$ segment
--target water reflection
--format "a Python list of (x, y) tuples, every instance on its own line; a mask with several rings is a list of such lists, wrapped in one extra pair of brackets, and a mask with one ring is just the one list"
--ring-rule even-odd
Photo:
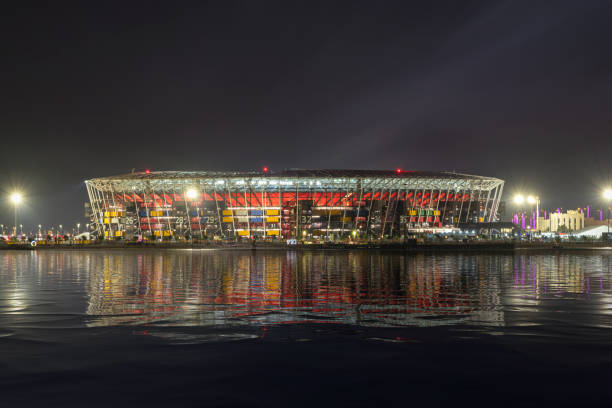
[[(58, 315), (81, 316), (80, 323), (92, 326), (153, 323), (161, 325), (255, 325), (314, 322), (380, 326), (471, 324), (494, 326), (536, 324), (546, 320), (549, 312), (568, 311), (608, 316), (612, 286), (609, 255), (406, 255), (395, 253), (355, 252), (250, 252), (189, 250), (131, 251), (70, 251), (0, 252), (0, 316), (4, 324), (40, 323)], [(595, 318), (599, 325), (608, 323)]]

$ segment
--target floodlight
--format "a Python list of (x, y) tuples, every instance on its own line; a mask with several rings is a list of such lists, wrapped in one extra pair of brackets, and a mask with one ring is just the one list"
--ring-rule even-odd
[(186, 193), (187, 198), (191, 199), (195, 199), (197, 197), (198, 193), (195, 189), (188, 189)]
[(20, 193), (16, 192), (12, 194), (11, 193), (10, 199), (12, 203), (16, 205), (21, 203), (23, 199), (22, 195)]

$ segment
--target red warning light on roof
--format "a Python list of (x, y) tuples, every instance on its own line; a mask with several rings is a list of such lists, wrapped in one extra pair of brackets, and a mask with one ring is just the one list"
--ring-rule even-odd
[(151, 170), (150, 172), (150, 169), (146, 169), (145, 172), (146, 174), (150, 174)]
[(397, 168), (396, 171), (396, 173), (400, 174), (402, 171), (402, 169), (401, 168)]
[(263, 167), (263, 172), (266, 172), (266, 174), (269, 170), (269, 168), (267, 167)]

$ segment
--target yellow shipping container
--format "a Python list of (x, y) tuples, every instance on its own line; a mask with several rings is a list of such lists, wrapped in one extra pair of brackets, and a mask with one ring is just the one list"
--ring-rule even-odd
[(233, 215), (233, 214), (232, 210), (223, 210), (222, 213), (222, 215), (226, 216), (230, 215), (229, 216)]
[(104, 216), (106, 217), (110, 217), (110, 212), (106, 211), (105, 213), (104, 211)]
[(241, 230), (237, 231), (238, 235), (241, 236), (247, 236), (249, 235), (249, 231), (247, 230)]
[(276, 236), (280, 235), (280, 231), (278, 230), (268, 230), (267, 233), (268, 236)]
[(110, 217), (117, 217), (117, 212), (115, 211), (111, 211), (109, 214)]
[(110, 219), (108, 218), (104, 218), (104, 222), (105, 224), (109, 224), (110, 223)]
[(123, 236), (123, 231), (115, 231), (115, 235), (116, 237), (120, 237)]
[(270, 216), (275, 215), (279, 215), (279, 210), (266, 210), (266, 215)]
[(415, 216), (417, 215), (417, 211), (415, 210), (411, 210), (410, 213), (411, 216)]
[(107, 237), (109, 236), (109, 231), (104, 231), (104, 236)]
[(233, 217), (223, 217), (222, 220), (225, 223), (229, 223), (233, 222)]
[(441, 211), (439, 210), (435, 210), (434, 213), (435, 216), (437, 216), (441, 215)]
[(329, 213), (331, 215), (339, 215), (341, 214), (341, 210), (330, 210)]
[(343, 222), (351, 222), (352, 220), (352, 218), (350, 217), (342, 217), (341, 220)]
[(173, 234), (173, 232), (171, 231), (164, 231), (164, 236), (172, 236)]
[(266, 220), (267, 223), (278, 223), (280, 220), (280, 218), (278, 217), (267, 217)]

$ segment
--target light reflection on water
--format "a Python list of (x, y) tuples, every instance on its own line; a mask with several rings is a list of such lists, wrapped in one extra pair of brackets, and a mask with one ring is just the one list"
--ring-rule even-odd
[(487, 327), (539, 325), (560, 322), (598, 327), (611, 327), (612, 283), (609, 253), (590, 254), (506, 255), (491, 254), (479, 255), (462, 254), (408, 255), (397, 253), (360, 252), (194, 251), (176, 250), (56, 251), (0, 251), (0, 326), (45, 327), (72, 327), (146, 324), (181, 326), (210, 326), (318, 323), (338, 323), (369, 326), (422, 326), (467, 324)]

